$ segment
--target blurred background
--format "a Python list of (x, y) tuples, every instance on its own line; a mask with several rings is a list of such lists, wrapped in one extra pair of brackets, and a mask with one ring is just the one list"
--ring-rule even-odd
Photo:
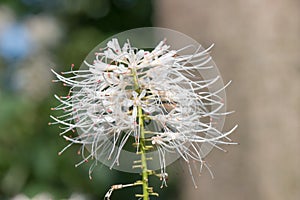
[[(106, 38), (121, 31), (139, 27), (156, 26), (170, 28), (191, 36), (205, 47), (216, 43), (212, 55), (220, 70), (225, 82), (234, 80), (227, 90), (228, 109), (237, 111), (226, 120), (225, 131), (237, 123), (240, 127), (231, 137), (241, 145), (225, 147), (230, 153), (225, 153), (214, 150), (207, 159), (216, 178), (212, 180), (207, 170), (198, 179), (198, 189), (195, 189), (189, 175), (181, 172), (181, 162), (176, 163), (169, 174), (168, 188), (160, 189), (160, 183), (154, 181), (155, 189), (161, 196), (156, 199), (193, 200), (201, 199), (212, 200), (218, 199), (227, 200), (253, 199), (262, 200), (300, 200), (300, 38), (300, 0), (253, 0), (249, 1), (237, 0), (228, 1), (164, 0), (85, 0), (0, 0), (0, 199), (24, 200), (29, 199), (71, 199), (86, 200), (101, 199), (112, 184), (132, 182), (138, 179), (136, 175), (109, 170), (105, 167), (99, 167), (94, 171), (92, 181), (88, 177), (89, 163), (76, 168), (73, 165), (82, 159), (76, 154), (78, 147), (71, 148), (59, 157), (57, 153), (67, 144), (58, 134), (58, 127), (48, 125), (50, 108), (58, 104), (53, 97), (53, 93), (65, 94), (67, 89), (58, 84), (52, 84), (51, 68), (60, 71), (68, 70), (73, 62), (78, 67), (90, 50)], [(111, 199), (134, 199), (135, 190), (127, 189), (114, 192)]]

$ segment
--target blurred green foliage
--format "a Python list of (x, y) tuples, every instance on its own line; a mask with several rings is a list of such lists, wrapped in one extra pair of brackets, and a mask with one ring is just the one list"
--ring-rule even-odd
[[(37, 101), (30, 95), (25, 96), (22, 90), (11, 91), (5, 88), (6, 82), (2, 77), (11, 63), (7, 63), (4, 59), (0, 57), (1, 86), (0, 91), (0, 199), (9, 199), (19, 193), (32, 197), (41, 192), (48, 192), (56, 199), (68, 198), (75, 193), (81, 193), (86, 195), (85, 199), (101, 199), (112, 184), (133, 182), (138, 179), (138, 175), (119, 172), (111, 170), (104, 166), (100, 166), (94, 170), (92, 181), (88, 177), (89, 164), (84, 164), (75, 169), (74, 165), (82, 159), (77, 154), (78, 146), (73, 147), (60, 156), (56, 154), (68, 143), (59, 136), (59, 127), (48, 126), (50, 112), (50, 108), (58, 104), (53, 97), (53, 93), (63, 94), (68, 91), (59, 84), (52, 84), (50, 88), (45, 88), (47, 95)], [(42, 15), (54, 17), (57, 21), (62, 32), (62, 38), (56, 46), (47, 48), (47, 55), (51, 54), (55, 61), (54, 67), (59, 71), (67, 70), (72, 62), (79, 66), (87, 54), (91, 50), (104, 39), (116, 33), (133, 28), (152, 25), (151, 18), (152, 10), (151, 1), (147, 0), (100, 0), (96, 1), (66, 0), (61, 1), (57, 0), (50, 1), (42, 0), (22, 0), (18, 1), (2, 0), (0, 6), (5, 6), (11, 9), (19, 20), (25, 19), (31, 16)], [(159, 189), (160, 181), (155, 180), (156, 189), (161, 195), (161, 199), (176, 199), (176, 192), (174, 192), (174, 182), (170, 182), (170, 187), (163, 192)], [(134, 194), (139, 188), (119, 191), (113, 194), (112, 199), (134, 199)]]

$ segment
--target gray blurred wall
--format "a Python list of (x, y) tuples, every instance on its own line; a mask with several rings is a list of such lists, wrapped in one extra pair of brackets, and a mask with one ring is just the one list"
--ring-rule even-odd
[(155, 25), (180, 31), (194, 38), (207, 48), (212, 42), (216, 44), (212, 56), (219, 67), (225, 82), (233, 80), (232, 84), (227, 90), (228, 109), (237, 111), (227, 119), (225, 129), (229, 130), (234, 124), (239, 123), (239, 128), (231, 137), (241, 145), (226, 147), (230, 153), (225, 153), (217, 151), (212, 152), (207, 159), (210, 164), (216, 178), (212, 181), (207, 171), (199, 178), (198, 189), (194, 188), (189, 176), (181, 184), (180, 199), (231, 200), (296, 200), (300, 199), (300, 45), (300, 0), (233, 0), (229, 1), (219, 0), (212, 1), (182, 0), (156, 0), (154, 19)]

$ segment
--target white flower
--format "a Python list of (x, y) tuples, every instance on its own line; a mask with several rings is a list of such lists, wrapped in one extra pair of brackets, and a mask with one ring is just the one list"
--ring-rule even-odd
[[(64, 72), (65, 77), (53, 71), (59, 81), (70, 87), (70, 93), (65, 97), (54, 96), (62, 103), (53, 110), (64, 110), (66, 114), (58, 117), (50, 116), (55, 121), (51, 124), (63, 124), (61, 135), (71, 143), (64, 150), (74, 143), (82, 144), (83, 157), (85, 147), (89, 148), (89, 155), (84, 157), (83, 161), (92, 158), (98, 159), (100, 155), (106, 155), (106, 159), (114, 159), (113, 165), (118, 163), (120, 152), (131, 136), (135, 136), (135, 140), (138, 144), (140, 140), (139, 108), (141, 108), (143, 116), (155, 124), (155, 129), (148, 130), (146, 125), (146, 129), (149, 143), (159, 152), (159, 160), (161, 168), (161, 174), (166, 174), (166, 152), (173, 152), (178, 154), (189, 164), (190, 160), (198, 161), (202, 165), (207, 166), (203, 160), (203, 155), (201, 144), (208, 143), (219, 149), (221, 144), (234, 144), (228, 137), (236, 127), (229, 131), (224, 133), (217, 129), (214, 124), (221, 116), (229, 114), (220, 112), (224, 105), (223, 99), (218, 95), (227, 85), (212, 93), (207, 89), (221, 78), (218, 76), (208, 80), (195, 76), (195, 72), (211, 68), (208, 64), (211, 60), (209, 49), (202, 51), (197, 50), (193, 55), (181, 55), (181, 50), (171, 50), (165, 41), (161, 41), (152, 52), (132, 47), (128, 40), (121, 48), (117, 39), (112, 39), (102, 51), (96, 53), (94, 64), (85, 62), (88, 70), (81, 70)], [(73, 138), (64, 135), (76, 129), (80, 133)], [(161, 176), (164, 182), (166, 176)], [(112, 141), (113, 145), (109, 145)]]

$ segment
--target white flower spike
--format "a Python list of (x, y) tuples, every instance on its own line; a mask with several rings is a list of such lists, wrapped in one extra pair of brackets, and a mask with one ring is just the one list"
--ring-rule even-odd
[[(54, 82), (61, 82), (65, 85), (70, 87), (69, 95), (62, 97), (54, 96), (62, 103), (52, 110), (63, 110), (65, 114), (57, 117), (51, 116), (54, 121), (50, 124), (60, 124), (62, 130), (61, 135), (71, 143), (59, 153), (60, 154), (73, 144), (81, 144), (83, 160), (80, 164), (90, 159), (100, 160), (104, 157), (112, 162), (111, 167), (118, 165), (121, 152), (127, 143), (133, 140), (138, 154), (143, 151), (146, 155), (149, 150), (157, 152), (160, 165), (160, 171), (159, 176), (162, 181), (162, 186), (166, 184), (167, 173), (166, 168), (166, 157), (168, 153), (174, 153), (180, 156), (189, 166), (190, 161), (199, 162), (201, 171), (203, 165), (208, 168), (203, 159), (205, 155), (201, 148), (203, 144), (208, 144), (218, 149), (223, 150), (219, 145), (228, 144), (236, 144), (227, 137), (235, 130), (237, 125), (227, 132), (221, 132), (215, 125), (219, 119), (231, 112), (224, 112), (224, 100), (220, 94), (227, 85), (213, 92), (209, 90), (221, 77), (218, 76), (205, 80), (198, 71), (211, 69), (209, 63), (211, 59), (210, 53), (211, 47), (205, 50), (196, 49), (193, 54), (187, 54), (181, 53), (190, 46), (177, 50), (168, 45), (166, 40), (161, 41), (152, 51), (133, 47), (128, 40), (121, 46), (115, 37), (106, 46), (97, 52), (93, 63), (84, 62), (88, 69), (73, 70), (59, 74), (52, 70), (57, 78)], [(78, 135), (74, 137), (65, 136), (70, 131), (78, 130)], [(91, 166), (90, 173), (96, 164)], [(89, 152), (86, 156), (85, 147)]]

